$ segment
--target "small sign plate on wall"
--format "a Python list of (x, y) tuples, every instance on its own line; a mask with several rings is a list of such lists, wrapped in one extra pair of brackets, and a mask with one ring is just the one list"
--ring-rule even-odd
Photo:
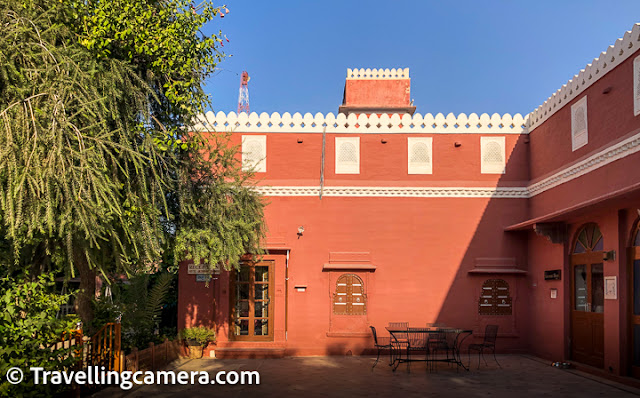
[(555, 269), (557, 270), (548, 270), (544, 271), (544, 280), (561, 280), (561, 270), (559, 269)]
[[(198, 275), (200, 274), (209, 275), (214, 273), (211, 269), (210, 269), (208, 264), (198, 264), (200, 265), (193, 264), (189, 264), (188, 267), (188, 274), (194, 274)], [(215, 274), (219, 272), (216, 269)]]
[(610, 299), (614, 300), (617, 299), (617, 277), (615, 276), (606, 276), (608, 277), (604, 277), (604, 291), (605, 293), (604, 298), (606, 299)]
[(196, 274), (196, 282), (207, 282), (211, 280), (211, 275), (209, 274)]

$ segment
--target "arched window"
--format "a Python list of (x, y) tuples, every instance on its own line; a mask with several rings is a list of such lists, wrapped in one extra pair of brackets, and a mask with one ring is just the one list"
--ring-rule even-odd
[(408, 174), (432, 174), (432, 137), (408, 137)]
[(479, 315), (512, 315), (512, 300), (510, 295), (508, 282), (500, 279), (491, 279), (484, 282), (479, 302)]
[(242, 137), (242, 167), (246, 170), (252, 170), (256, 172), (266, 172), (266, 136), (247, 135)]
[(336, 174), (359, 174), (359, 161), (360, 157), (359, 148), (359, 137), (335, 137), (335, 170)]
[(343, 274), (338, 279), (336, 283), (336, 289), (333, 298), (333, 310), (334, 314), (343, 315), (362, 315), (366, 314), (366, 296), (363, 282), (361, 278), (354, 274)]
[(587, 107), (587, 97), (585, 96), (571, 106), (572, 120), (571, 139), (572, 137), (572, 152), (584, 146), (588, 143), (588, 130)]
[(481, 137), (481, 173), (486, 174), (504, 174), (505, 172), (506, 159), (505, 152), (505, 137)]
[(495, 163), (503, 163), (502, 149), (499, 143), (491, 141), (486, 144), (485, 151), (483, 159), (484, 162)]
[(573, 250), (573, 254), (577, 254), (590, 252), (595, 251), (603, 251), (603, 237), (597, 225), (592, 223), (593, 224), (588, 224), (583, 227), (578, 234)]
[(356, 164), (357, 160), (356, 148), (354, 144), (350, 142), (345, 142), (340, 145), (339, 152), (338, 161), (342, 163), (347, 163)]

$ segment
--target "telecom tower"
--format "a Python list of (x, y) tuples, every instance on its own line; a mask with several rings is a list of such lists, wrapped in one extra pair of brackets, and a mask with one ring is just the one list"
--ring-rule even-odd
[(237, 113), (245, 112), (249, 115), (249, 99), (248, 86), (249, 76), (247, 71), (243, 71), (241, 77), (238, 102)]

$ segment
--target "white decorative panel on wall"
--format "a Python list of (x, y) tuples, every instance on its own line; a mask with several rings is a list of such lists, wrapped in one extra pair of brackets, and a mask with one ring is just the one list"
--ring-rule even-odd
[(432, 174), (432, 137), (407, 137), (408, 157), (408, 174)]
[(359, 174), (360, 170), (359, 166), (360, 160), (360, 153), (359, 149), (360, 137), (335, 137), (335, 174)]
[(252, 170), (256, 172), (266, 172), (266, 135), (242, 135), (242, 166), (244, 170)]
[(636, 116), (640, 115), (640, 55), (634, 59), (634, 78), (633, 82), (634, 92), (634, 115)]
[(587, 97), (585, 96), (571, 106), (571, 122), (572, 152), (588, 144), (588, 134), (587, 111)]
[(505, 157), (505, 137), (480, 137), (481, 151), (481, 174), (504, 174), (506, 162)]

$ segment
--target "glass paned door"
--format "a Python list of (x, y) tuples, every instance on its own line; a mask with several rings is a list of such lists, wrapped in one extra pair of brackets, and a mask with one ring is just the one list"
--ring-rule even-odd
[(572, 275), (571, 348), (572, 359), (596, 367), (602, 367), (604, 363), (604, 282), (602, 254), (595, 251), (595, 253), (576, 254), (572, 255), (573, 269)]
[(273, 293), (273, 277), (274, 267), (273, 262), (266, 261), (259, 263), (242, 263), (240, 269), (236, 271), (233, 280), (234, 299), (232, 303), (232, 334), (235, 340), (273, 341), (273, 306), (271, 297)]

